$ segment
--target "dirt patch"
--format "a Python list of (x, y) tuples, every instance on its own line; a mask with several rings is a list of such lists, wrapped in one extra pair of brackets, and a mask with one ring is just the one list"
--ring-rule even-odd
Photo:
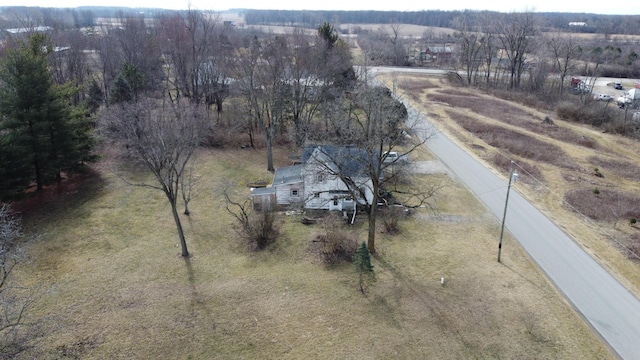
[(430, 160), (426, 161), (414, 161), (409, 164), (410, 171), (417, 174), (442, 174), (453, 175), (449, 169), (449, 168), (444, 165), (441, 161), (437, 160)]

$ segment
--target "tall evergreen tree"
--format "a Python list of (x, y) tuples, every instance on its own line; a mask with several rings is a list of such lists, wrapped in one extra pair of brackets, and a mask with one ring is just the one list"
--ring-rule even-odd
[(83, 116), (78, 116), (76, 110), (70, 104), (70, 98), (77, 89), (69, 85), (57, 85), (53, 84), (46, 57), (52, 51), (46, 34), (35, 34), (17, 48), (8, 50), (0, 63), (0, 154), (0, 167), (0, 182), (3, 186), (0, 192), (0, 197), (5, 198), (18, 195), (34, 181), (38, 191), (50, 183), (61, 178), (61, 172), (71, 172), (78, 164), (87, 159), (92, 146), (89, 121), (85, 111)]
[(115, 80), (110, 97), (111, 103), (115, 103), (137, 101), (138, 96), (145, 88), (145, 81), (143, 75), (136, 66), (129, 63), (125, 63)]

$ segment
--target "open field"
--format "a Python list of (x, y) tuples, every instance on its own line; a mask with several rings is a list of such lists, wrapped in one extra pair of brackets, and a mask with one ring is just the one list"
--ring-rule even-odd
[[(183, 218), (192, 259), (181, 259), (169, 208), (161, 193), (127, 186), (111, 174), (106, 159), (86, 181), (60, 190), (64, 196), (43, 200), (44, 205), (25, 216), (27, 231), (42, 233), (40, 241), (28, 247), (31, 261), (19, 269), (22, 280), (45, 289), (26, 320), (39, 325), (39, 332), (21, 358), (111, 358), (292, 359), (305, 358), (332, 359), (411, 358), (554, 358), (606, 359), (614, 357), (554, 289), (511, 238), (506, 237), (502, 265), (495, 260), (499, 225), (466, 189), (442, 174), (418, 175), (415, 184), (439, 182), (445, 186), (437, 198), (437, 214), (421, 211), (402, 221), (400, 235), (379, 234), (374, 262), (377, 281), (367, 298), (357, 291), (357, 277), (349, 264), (326, 267), (307, 250), (314, 233), (322, 232), (322, 227), (301, 225), (299, 216), (282, 216), (282, 235), (276, 244), (262, 252), (250, 253), (231, 229), (233, 221), (221, 205), (220, 188), (230, 182), (238, 184), (233, 190), (238, 198), (249, 195), (245, 183), (271, 177), (264, 169), (264, 156), (261, 150), (205, 150), (198, 156), (200, 181), (198, 196), (191, 203), (192, 216)], [(279, 149), (278, 165), (287, 165), (288, 150)], [(361, 241), (365, 238), (365, 228), (355, 227)]]
[[(474, 90), (461, 88), (451, 89), (443, 79), (435, 77), (418, 77), (413, 73), (409, 76), (395, 75), (398, 91), (417, 103), (422, 112), (428, 113), (431, 120), (490, 167), (508, 177), (510, 159), (520, 167), (521, 180), (514, 187), (524, 194), (636, 294), (640, 294), (640, 272), (637, 254), (626, 249), (638, 249), (638, 229), (629, 219), (640, 217), (637, 207), (640, 176), (638, 170), (640, 162), (640, 144), (634, 140), (604, 133), (589, 126), (561, 121), (552, 114), (512, 103), (486, 95)], [(542, 123), (547, 115), (554, 121), (552, 125)], [(385, 80), (388, 84), (393, 80), (388, 75)]]

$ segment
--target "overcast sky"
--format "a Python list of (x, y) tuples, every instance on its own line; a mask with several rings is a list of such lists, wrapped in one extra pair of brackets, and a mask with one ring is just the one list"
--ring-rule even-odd
[(504, 12), (521, 11), (550, 12), (563, 12), (630, 15), (640, 15), (640, 2), (634, 0), (622, 1), (601, 2), (592, 0), (549, 0), (525, 1), (501, 0), (483, 1), (475, 0), (437, 1), (395, 0), (322, 0), (318, 1), (264, 0), (231, 0), (227, 1), (213, 0), (68, 0), (4, 0), (2, 5), (9, 6), (13, 5), (51, 7), (73, 7), (89, 5), (100, 6), (150, 7), (172, 9), (182, 9), (187, 8), (190, 2), (192, 8), (204, 10), (210, 9), (223, 11), (232, 8), (266, 9), (311, 10), (386, 10), (409, 11), (432, 10), (491, 10)]

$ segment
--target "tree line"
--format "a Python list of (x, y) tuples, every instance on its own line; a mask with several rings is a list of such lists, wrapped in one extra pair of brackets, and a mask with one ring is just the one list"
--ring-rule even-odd
[[(473, 22), (479, 23), (487, 16), (517, 15), (528, 11), (516, 12), (507, 14), (493, 11), (477, 11), (471, 10), (449, 11), (435, 10), (413, 11), (375, 11), (371, 10), (349, 11), (295, 10), (263, 10), (252, 9), (243, 11), (247, 24), (255, 25), (265, 25), (269, 24), (290, 26), (295, 25), (314, 28), (327, 19), (337, 24), (380, 24), (397, 23), (448, 28), (453, 27), (454, 19), (461, 17), (469, 18)], [(546, 13), (530, 12), (530, 14), (543, 31), (548, 31), (552, 32), (560, 30), (580, 33), (623, 34), (636, 35), (640, 34), (639, 15), (612, 15), (577, 13)], [(569, 23), (585, 23), (585, 26), (570, 27)]]

